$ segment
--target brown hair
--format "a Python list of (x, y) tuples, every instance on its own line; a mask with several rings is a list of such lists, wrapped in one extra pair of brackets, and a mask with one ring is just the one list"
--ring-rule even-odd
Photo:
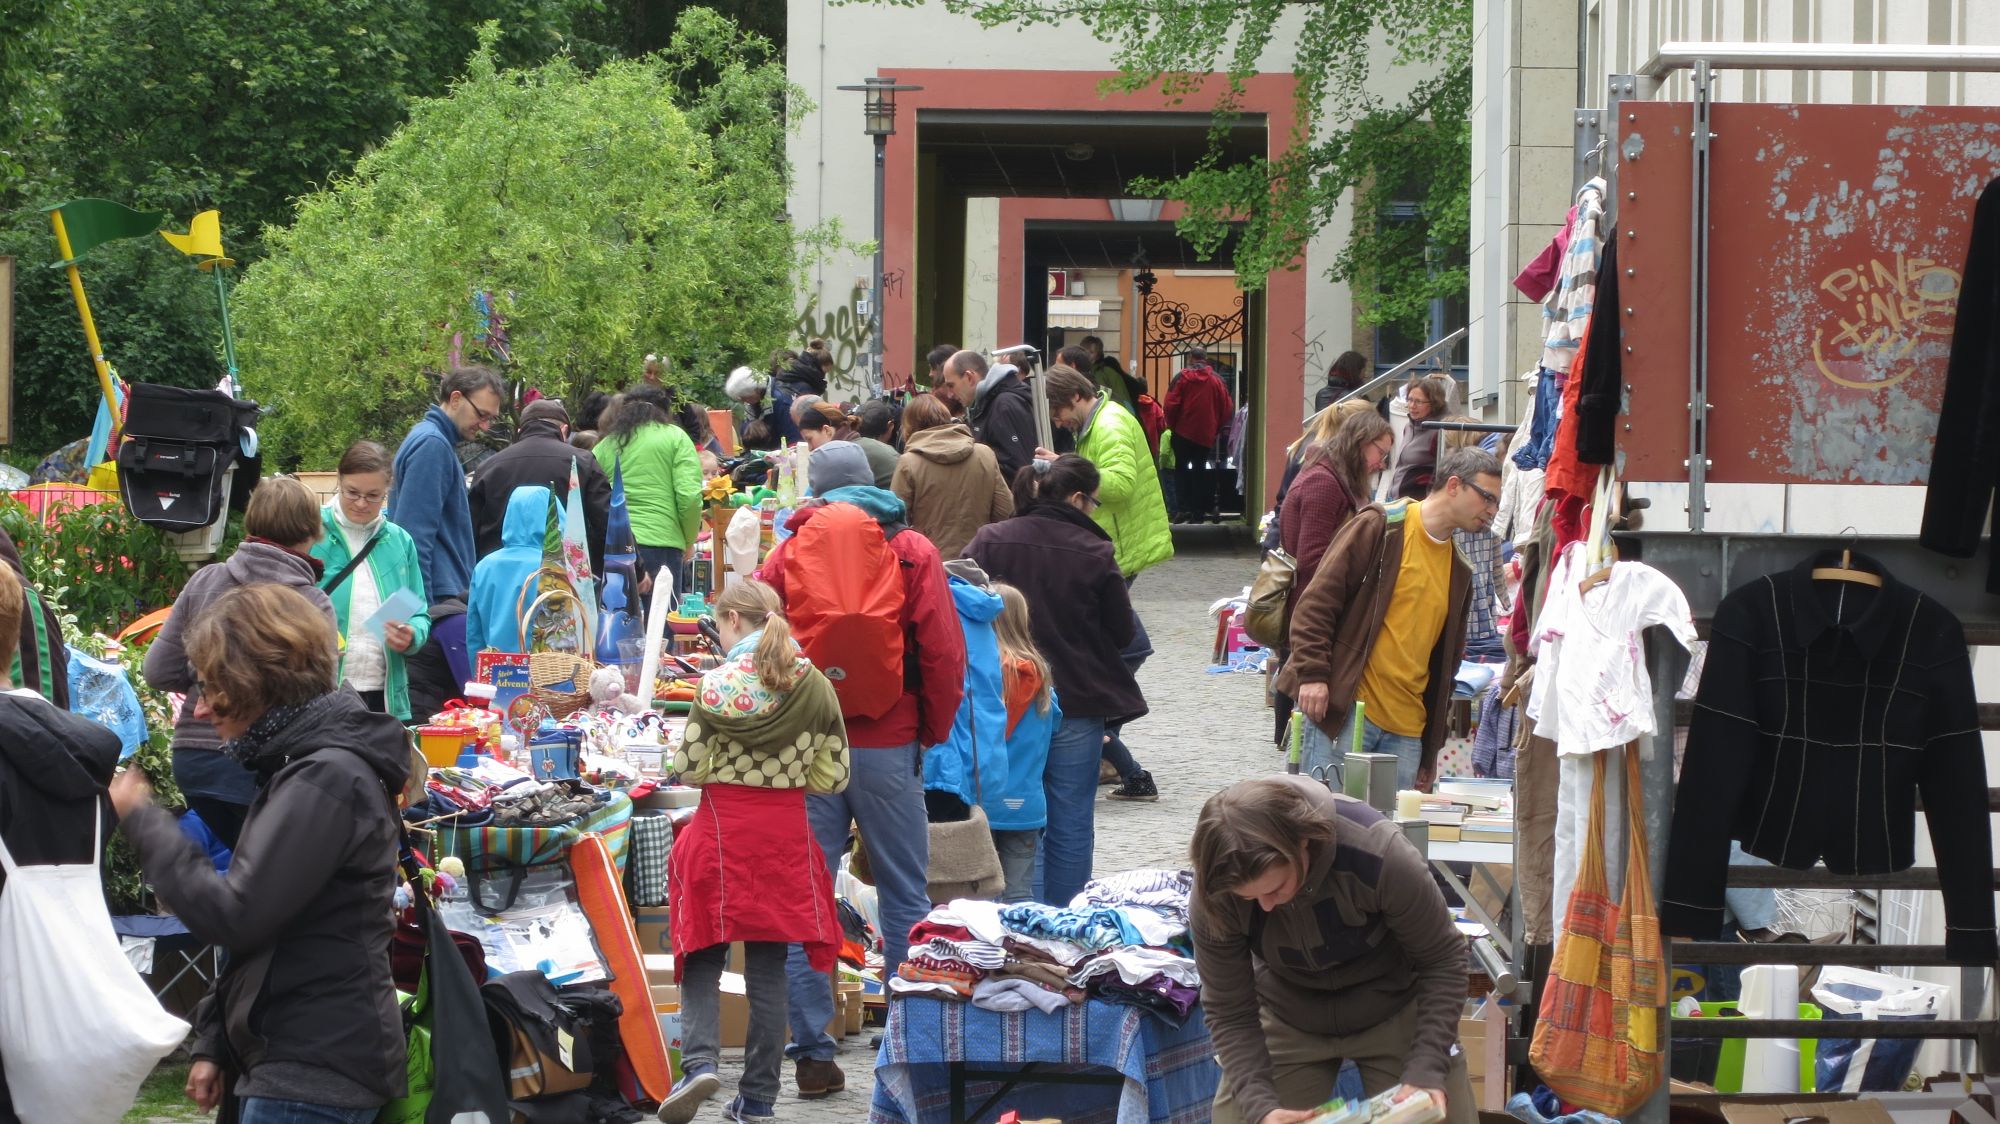
[(188, 655), (211, 710), (223, 717), (254, 720), (273, 707), (302, 704), (335, 688), (336, 634), (327, 614), (294, 589), (271, 583), (253, 583), (230, 590), (213, 601), (191, 626), (186, 643)]
[(320, 504), (315, 494), (303, 483), (290, 476), (273, 476), (262, 481), (253, 493), (245, 512), (244, 523), (245, 533), (288, 547), (306, 547), (317, 541), (323, 534)]
[(1058, 364), (1049, 368), (1043, 377), (1046, 389), (1046, 396), (1052, 406), (1066, 406), (1079, 399), (1096, 397), (1098, 387), (1090, 377), (1069, 366)]
[(810, 429), (839, 428), (843, 426), (856, 426), (857, 419), (842, 412), (836, 405), (823, 401), (818, 401), (799, 411), (796, 420), (801, 429)]
[(1263, 777), (1239, 782), (1209, 798), (1200, 812), (1190, 841), (1189, 853), (1199, 896), (1216, 897), (1260, 879), (1275, 867), (1309, 862), (1312, 849), (1333, 843), (1336, 828), (1327, 814), (1314, 805), (1300, 781), (1277, 777)]
[(342, 477), (361, 474), (378, 473), (393, 477), (393, 462), (382, 446), (373, 441), (361, 440), (351, 445), (343, 455), (337, 465), (337, 475)]
[(1390, 424), (1372, 409), (1346, 415), (1330, 439), (1309, 449), (1301, 463), (1301, 469), (1323, 460), (1328, 462), (1350, 497), (1358, 504), (1366, 502), (1369, 492), (1365, 455), (1367, 447), (1384, 437), (1394, 435)]
[(1431, 417), (1425, 420), (1442, 420), (1457, 408), (1455, 384), (1450, 377), (1439, 374), (1412, 375), (1407, 385), (1405, 394), (1421, 389), (1430, 407)]
[[(1478, 445), (1485, 434), (1471, 430), (1450, 430), (1443, 433), (1445, 448), (1455, 449)], [(1452, 414), (1436, 420), (1454, 423), (1476, 423), (1477, 419), (1465, 414)]]
[[(18, 651), (23, 616), (26, 609), (26, 600), (22, 581), (9, 565), (0, 564), (0, 680), (6, 677), (5, 669), (10, 666)], [(48, 675), (50, 669), (44, 668), (43, 673)]]
[(1355, 414), (1376, 412), (1374, 404), (1363, 398), (1354, 398), (1344, 400), (1320, 411), (1313, 416), (1299, 438), (1286, 448), (1287, 458), (1297, 455), (1299, 451), (1330, 440), (1347, 418)]
[(791, 637), (790, 627), (782, 612), (782, 600), (770, 585), (754, 579), (744, 579), (731, 583), (711, 604), (711, 612), (718, 618), (729, 612), (736, 612), (746, 622), (764, 631), (753, 654), (753, 663), (759, 680), (766, 689), (774, 691), (790, 691), (797, 683), (797, 655)]
[(907, 443), (912, 436), (925, 430), (952, 424), (954, 420), (949, 408), (933, 394), (920, 394), (912, 397), (905, 406), (901, 423), (903, 440)]

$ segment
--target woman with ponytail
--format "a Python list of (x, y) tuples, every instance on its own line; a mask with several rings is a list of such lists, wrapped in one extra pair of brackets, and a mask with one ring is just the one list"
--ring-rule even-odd
[(749, 1016), (744, 1069), (729, 1119), (771, 1119), (777, 1099), (787, 1026), (786, 946), (801, 943), (815, 971), (831, 972), (843, 936), (834, 903), (830, 873), (808, 824), (805, 796), (843, 791), (848, 779), (848, 743), (837, 697), (829, 681), (797, 650), (776, 591), (760, 581), (742, 580), (729, 585), (711, 606), (726, 655), (721, 666), (703, 675), (673, 767), (683, 783), (702, 787), (701, 805), (678, 834), (670, 860), (670, 923), (683, 1004), (683, 1073), (659, 1111), (662, 1122), (686, 1124), (719, 1089), (719, 984), (729, 944), (745, 941)]

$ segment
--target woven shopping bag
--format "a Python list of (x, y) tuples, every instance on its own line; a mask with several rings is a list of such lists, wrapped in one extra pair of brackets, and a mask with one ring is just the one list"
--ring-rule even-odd
[(1559, 932), (1531, 1046), (1530, 1061), (1540, 1079), (1565, 1102), (1617, 1117), (1640, 1107), (1666, 1078), (1665, 1013), (1668, 987), (1661, 933), (1651, 886), (1636, 747), (1625, 748), (1628, 821), (1626, 878), (1620, 902), (1611, 901), (1606, 883), (1604, 833), (1606, 767), (1601, 753), (1595, 755), (1591, 812), (1584, 853), (1563, 929)]

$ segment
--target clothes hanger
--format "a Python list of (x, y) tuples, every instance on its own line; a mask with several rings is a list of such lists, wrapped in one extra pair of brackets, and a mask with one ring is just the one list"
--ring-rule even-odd
[(1849, 543), (1843, 546), (1839, 567), (1815, 567), (1809, 574), (1814, 581), (1829, 580), (1850, 582), (1881, 589), (1884, 584), (1882, 577), (1875, 573), (1853, 567), (1851, 543), (1858, 538), (1858, 531), (1851, 526), (1842, 533), (1849, 537)]
[(1579, 596), (1586, 594), (1609, 579), (1619, 558), (1618, 548), (1610, 533), (1612, 527), (1618, 523), (1622, 514), (1621, 490), (1615, 483), (1610, 465), (1601, 470), (1594, 498), (1590, 540), (1586, 548), (1586, 559), (1599, 567), (1578, 583)]

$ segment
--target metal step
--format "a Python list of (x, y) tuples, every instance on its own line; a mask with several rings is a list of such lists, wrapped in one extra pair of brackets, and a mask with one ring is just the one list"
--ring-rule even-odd
[[(1672, 1038), (1722, 1039), (1737, 1038), (1794, 1038), (1817, 1039), (1828, 1035), (1829, 1028), (1844, 1025), (1818, 1020), (1703, 1017), (1672, 1019)], [(2000, 1032), (2000, 1020), (1944, 1020), (1922, 1021), (1870, 1020), (1865, 1023), (1867, 1036), (1871, 1038), (1932, 1039), (1975, 1039)]]
[(1869, 945), (1847, 944), (1828, 945), (1794, 944), (1777, 945), (1734, 942), (1701, 942), (1676, 939), (1669, 944), (1669, 957), (1672, 964), (1741, 965), (1765, 964), (1952, 967), (1960, 965), (1948, 958), (1942, 945)]

